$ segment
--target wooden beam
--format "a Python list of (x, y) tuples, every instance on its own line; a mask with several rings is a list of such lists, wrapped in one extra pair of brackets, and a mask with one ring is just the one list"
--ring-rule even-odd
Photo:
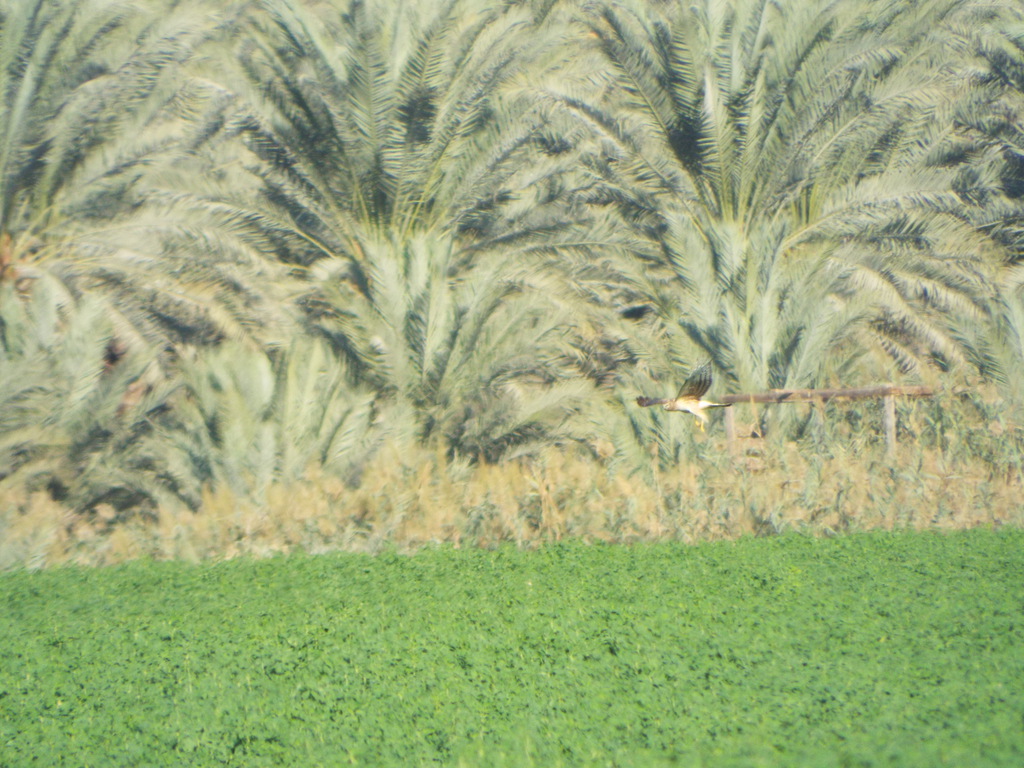
[(727, 394), (714, 398), (719, 402), (727, 404), (748, 403), (785, 403), (827, 401), (833, 399), (847, 399), (854, 400), (896, 396), (913, 397), (930, 397), (934, 395), (933, 388), (922, 386), (906, 386), (878, 385), (869, 387), (838, 389), (803, 389), (773, 390), (762, 393), (740, 394)]

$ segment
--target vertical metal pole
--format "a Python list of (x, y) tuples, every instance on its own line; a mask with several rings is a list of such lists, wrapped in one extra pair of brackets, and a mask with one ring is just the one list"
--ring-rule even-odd
[(895, 397), (891, 393), (884, 396), (883, 401), (883, 425), (885, 433), (886, 447), (887, 456), (891, 458), (895, 454), (896, 442), (896, 430)]

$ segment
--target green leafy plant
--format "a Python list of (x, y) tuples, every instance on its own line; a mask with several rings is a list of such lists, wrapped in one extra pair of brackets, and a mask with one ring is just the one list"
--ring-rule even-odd
[(1018, 618), (1024, 580), (1020, 530), (925, 534), (881, 534), (822, 539), (793, 536), (690, 547), (671, 544), (627, 547), (587, 546), (577, 541), (533, 550), (433, 550), (415, 555), (294, 557), (201, 564), (147, 562), (87, 572), (74, 567), (0, 576), (5, 619), (0, 625), (0, 689), (6, 691), (0, 758), (8, 763), (203, 764), (333, 764), (340, 758), (372, 765), (563, 765), (576, 764), (817, 766), (831, 764), (1003, 766), (1019, 762), (1024, 746), (1019, 724), (1024, 702), (1013, 683), (1024, 673)]

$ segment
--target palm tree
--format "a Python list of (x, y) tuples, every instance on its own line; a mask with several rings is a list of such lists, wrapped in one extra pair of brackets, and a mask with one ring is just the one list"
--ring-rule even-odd
[(498, 10), (466, 0), (419, 7), (388, 0), (353, 0), (340, 15), (330, 4), (269, 2), (255, 15), (239, 55), (253, 107), (239, 127), (262, 162), (255, 170), (265, 184), (262, 223), (288, 263), (308, 264), (325, 257), (350, 259), (356, 268), (366, 269), (365, 244), (386, 237), (404, 241), (417, 232), (445, 232), (457, 245), (463, 261), (480, 251), (500, 247), (505, 254), (544, 241), (547, 248), (558, 244), (557, 228), (567, 224), (557, 194), (558, 165), (523, 162), (539, 150), (552, 158), (568, 150), (544, 132), (546, 116), (521, 95), (521, 77), (553, 43), (550, 27), (526, 6)]
[(78, 301), (69, 298), (60, 283), (45, 275), (37, 281), (27, 301), (16, 296), (12, 285), (0, 285), (0, 377), (4, 382), (0, 396), (0, 487), (26, 493), (43, 491), (75, 513), (87, 513), (99, 504), (110, 504), (121, 510), (151, 511), (173, 497), (159, 477), (147, 443), (161, 414), (165, 411), (171, 387), (158, 373), (154, 355), (144, 349), (127, 350), (116, 341), (106, 305), (95, 296)]
[(995, 381), (1009, 402), (1018, 407), (1024, 402), (1021, 380), (1024, 375), (1024, 297), (1021, 265), (1024, 254), (1024, 137), (1018, 116), (1024, 107), (1024, 11), (1012, 5), (981, 6), (953, 27), (959, 74), (966, 85), (960, 94), (955, 117), (961, 136), (960, 152), (971, 155), (976, 172), (995, 176), (997, 194), (989, 195), (973, 214), (978, 224), (1005, 245), (1006, 256), (993, 297), (989, 322), (960, 328), (962, 338), (982, 376)]
[(567, 341), (574, 329), (573, 302), (559, 301), (560, 282), (534, 269), (481, 260), (456, 269), (458, 254), (450, 238), (419, 235), (402, 242), (396, 237), (364, 245), (368, 268), (360, 273), (366, 287), (353, 277), (351, 260), (321, 260), (316, 269), (323, 305), (314, 323), (357, 373), (358, 379), (382, 395), (380, 424), (398, 441), (440, 442), (451, 453), (491, 461), (547, 443), (576, 439), (580, 434), (571, 417), (594, 389), (570, 364)]
[(200, 507), (204, 490), (226, 489), (259, 508), (265, 501), (269, 487), (301, 482), (312, 469), (345, 482), (356, 479), (379, 442), (379, 431), (373, 429), (375, 395), (369, 388), (352, 386), (348, 371), (322, 342), (300, 336), (272, 356), (243, 342), (226, 342), (216, 347), (182, 352), (181, 383), (171, 402), (173, 409), (155, 434), (154, 451), (162, 457), (162, 478), (179, 499), (194, 510)]
[(557, 279), (549, 274), (551, 252), (583, 248), (571, 201), (561, 195), (559, 182), (568, 150), (548, 130), (548, 118), (521, 93), (527, 65), (551, 65), (550, 2), (501, 9), (459, 0), (437, 7), (378, 0), (348, 3), (341, 14), (328, 4), (265, 2), (252, 18), (238, 56), (250, 106), (233, 124), (253, 154), (252, 169), (262, 184), (259, 198), (234, 197), (238, 216), (255, 224), (264, 245), (306, 280), (308, 291), (301, 303), (313, 331), (327, 338), (362, 383), (371, 385), (394, 402), (388, 426), (422, 440), (446, 440), (450, 450), (488, 458), (549, 433), (560, 436), (566, 412), (585, 386), (564, 384), (565, 364), (553, 362), (569, 329), (567, 312), (539, 295), (537, 284)]
[(877, 6), (822, 2), (783, 6), (762, 0), (733, 3), (594, 5), (584, 20), (596, 50), (609, 68), (599, 103), (583, 91), (553, 91), (549, 97), (592, 125), (601, 142), (587, 166), (606, 191), (597, 201), (614, 207), (650, 244), (624, 273), (636, 301), (646, 301), (668, 334), (681, 334), (690, 343), (690, 358), (708, 356), (741, 390), (810, 385), (850, 367), (869, 349), (880, 349), (905, 372), (932, 356), (953, 362), (962, 356), (950, 327), (950, 317), (982, 319), (994, 243), (977, 229), (964, 210), (990, 192), (991, 176), (969, 174), (946, 153), (956, 138), (948, 113), (953, 78), (945, 64), (949, 54), (937, 30), (964, 3), (955, 1)]
[[(956, 44), (963, 61), (960, 68), (964, 79), (970, 86), (966, 91), (957, 118), (965, 132), (965, 139), (983, 136), (996, 148), (995, 158), (1003, 194), (1015, 206), (1019, 206), (1024, 198), (1024, 134), (1017, 116), (1024, 105), (1024, 10), (1010, 4), (993, 6), (982, 6), (954, 28)], [(1013, 235), (1020, 237), (1019, 223), (1021, 216), (1018, 208), (1016, 215), (1007, 217), (1018, 224)], [(1019, 253), (1020, 241), (1015, 244)]]
[(211, 348), (179, 347), (174, 378), (166, 378), (154, 352), (125, 346), (117, 339), (104, 301), (96, 295), (77, 301), (69, 298), (59, 281), (46, 275), (39, 280), (28, 300), (15, 299), (13, 286), (0, 286), (0, 373), (6, 385), (0, 393), (0, 490), (13, 490), (17, 499), (33, 492), (44, 492), (76, 514), (89, 514), (101, 504), (112, 505), (121, 517), (186, 506), (198, 510), (205, 490), (225, 490), (260, 506), (270, 485), (299, 482), (311, 469), (344, 481), (354, 480), (379, 441), (380, 431), (373, 428), (375, 393), (352, 385), (346, 369), (323, 343), (302, 336), (271, 356), (247, 342), (228, 341)]
[(203, 226), (194, 207), (185, 211), (176, 189), (159, 185), (196, 160), (198, 147), (215, 132), (229, 97), (186, 72), (198, 47), (215, 35), (230, 9), (219, 15), (199, 5), (131, 6), (112, 0), (28, 1), (1, 0), (0, 5), (0, 255), (0, 280), (28, 290), (34, 280), (48, 274), (60, 280), (73, 295), (103, 292), (122, 338), (174, 339), (186, 336), (215, 337), (252, 331), (252, 317), (262, 308), (256, 282), (239, 279), (244, 270), (269, 273), (269, 268), (240, 249), (228, 247), (222, 232)]
[(964, 344), (970, 351), (971, 361), (985, 378), (996, 383), (1007, 402), (1019, 412), (1024, 403), (1024, 311), (1024, 270), (1018, 266), (1006, 271), (1001, 280), (998, 293), (993, 302), (992, 318), (987, 324), (963, 328)]

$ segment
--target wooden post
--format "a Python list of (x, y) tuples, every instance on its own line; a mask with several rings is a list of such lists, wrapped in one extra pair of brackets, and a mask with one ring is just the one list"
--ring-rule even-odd
[(887, 457), (893, 457), (895, 453), (896, 443), (896, 427), (895, 404), (895, 398), (893, 394), (886, 394), (883, 399), (883, 424), (885, 435)]
[(736, 441), (734, 408), (724, 408), (724, 425), (727, 441), (729, 451), (731, 455), (735, 456), (737, 448)]

